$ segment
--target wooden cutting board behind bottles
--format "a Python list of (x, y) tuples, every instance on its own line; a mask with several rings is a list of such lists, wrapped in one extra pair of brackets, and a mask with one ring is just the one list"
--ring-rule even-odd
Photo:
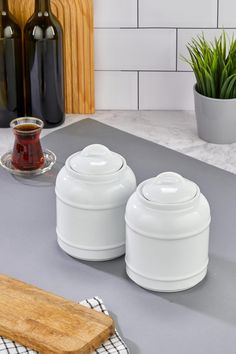
[[(64, 46), (65, 68), (65, 87), (66, 113), (94, 113), (95, 109), (94, 86), (94, 60), (93, 15), (93, 0), (51, 0), (53, 12), (62, 25), (64, 32)], [(19, 24), (23, 27), (34, 11), (34, 0), (20, 0), (22, 1), (9, 0), (10, 9), (17, 19)]]

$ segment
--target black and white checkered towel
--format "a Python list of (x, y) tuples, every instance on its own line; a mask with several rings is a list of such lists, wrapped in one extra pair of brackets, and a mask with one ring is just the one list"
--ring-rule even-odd
[[(114, 354), (129, 354), (129, 350), (119, 335), (117, 330), (114, 335), (106, 342), (99, 348), (93, 354), (105, 354), (109, 353)], [(15, 342), (6, 339), (0, 336), (0, 353), (3, 354), (40, 354), (19, 344)], [(103, 312), (104, 314), (109, 315), (109, 314), (105, 307), (102, 300), (97, 297), (93, 297), (95, 298), (85, 300), (79, 303), (82, 305), (95, 310), (99, 312)]]

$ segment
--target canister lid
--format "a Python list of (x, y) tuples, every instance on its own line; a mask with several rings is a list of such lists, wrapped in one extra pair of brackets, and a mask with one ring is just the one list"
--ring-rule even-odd
[(70, 160), (69, 165), (70, 163), (70, 168), (81, 175), (102, 175), (111, 174), (116, 172), (122, 168), (123, 164), (123, 160), (121, 156), (111, 151), (106, 147), (102, 145), (98, 144), (95, 144), (88, 146), (84, 149), (73, 156)]
[(143, 185), (142, 192), (143, 196), (149, 201), (154, 202), (161, 204), (176, 204), (186, 202), (194, 198), (197, 193), (197, 189), (198, 189), (196, 184), (184, 178), (180, 175), (176, 173), (170, 172), (166, 172), (161, 174), (156, 177), (149, 180)]

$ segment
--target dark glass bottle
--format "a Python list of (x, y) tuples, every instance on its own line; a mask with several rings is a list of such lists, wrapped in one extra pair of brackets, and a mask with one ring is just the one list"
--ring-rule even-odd
[(25, 56), (26, 97), (26, 109), (27, 115), (39, 118), (43, 120), (46, 128), (54, 127), (63, 123), (65, 118), (64, 105), (64, 90), (63, 67), (63, 35), (62, 28), (59, 22), (52, 13), (50, 4), (50, 0), (35, 0), (35, 11), (33, 15), (26, 24), (24, 32)]
[(7, 0), (0, 0), (0, 127), (8, 127), (11, 120), (24, 115), (24, 96), (23, 91), (22, 58), (22, 34), (19, 26), (13, 16), (9, 11), (8, 2)]

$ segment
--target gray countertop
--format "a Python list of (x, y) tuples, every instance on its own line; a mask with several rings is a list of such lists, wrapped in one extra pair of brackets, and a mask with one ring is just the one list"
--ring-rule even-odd
[[(99, 111), (94, 115), (68, 115), (66, 119), (65, 126), (88, 117), (91, 117), (96, 120), (143, 138), (152, 141), (180, 152), (187, 155), (234, 173), (236, 173), (236, 144), (226, 145), (222, 145), (208, 144), (197, 137), (196, 126), (194, 112), (186, 111)], [(12, 146), (12, 135), (10, 129), (0, 129), (0, 155)], [(54, 130), (44, 130), (43, 135), (49, 134)]]
[[(51, 173), (35, 179), (23, 179), (10, 176), (6, 171), (0, 169), (0, 222), (1, 226), (0, 241), (0, 271), (70, 299), (77, 300), (98, 295), (103, 299), (114, 318), (121, 333), (130, 348), (132, 354), (235, 354), (236, 340), (235, 332), (236, 326), (236, 258), (235, 254), (236, 242), (235, 233), (236, 197), (236, 179), (235, 175), (205, 164), (163, 147), (92, 121), (87, 120), (49, 135), (43, 140), (43, 144), (54, 151), (58, 157), (57, 164)], [(104, 144), (123, 155), (136, 174), (138, 182), (167, 170), (174, 170), (195, 181), (209, 200), (211, 206), (212, 218), (210, 245), (210, 260), (208, 276), (203, 282), (194, 288), (181, 293), (164, 294), (147, 291), (137, 286), (126, 277), (124, 257), (108, 262), (86, 262), (73, 259), (60, 250), (56, 241), (56, 215), (54, 185), (57, 173), (69, 155), (94, 142)]]

